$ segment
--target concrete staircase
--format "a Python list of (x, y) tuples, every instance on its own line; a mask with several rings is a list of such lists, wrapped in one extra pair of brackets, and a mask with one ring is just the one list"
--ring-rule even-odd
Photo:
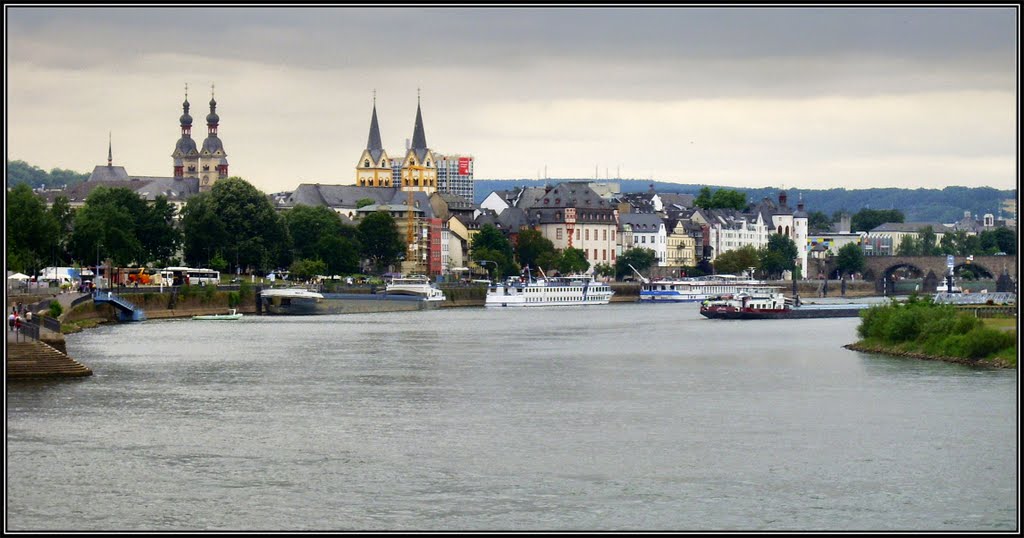
[(40, 341), (15, 342), (7, 341), (6, 367), (8, 380), (29, 378), (75, 377), (92, 375), (92, 370), (51, 346)]

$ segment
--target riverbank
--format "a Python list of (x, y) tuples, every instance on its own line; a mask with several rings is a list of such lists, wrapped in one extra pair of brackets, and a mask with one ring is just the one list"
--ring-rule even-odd
[(897, 346), (889, 346), (877, 344), (867, 344), (862, 341), (842, 346), (845, 348), (854, 351), (919, 359), (948, 362), (973, 366), (980, 366), (998, 368), (1016, 368), (1016, 362), (998, 357), (983, 359), (973, 359), (961, 357), (939, 356), (901, 349)]

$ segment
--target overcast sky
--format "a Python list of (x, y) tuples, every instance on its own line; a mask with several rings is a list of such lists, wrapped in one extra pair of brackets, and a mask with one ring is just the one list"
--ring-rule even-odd
[(197, 145), (206, 137), (211, 83), (215, 86), (220, 135), (231, 171), (267, 193), (294, 189), (299, 183), (354, 184), (356, 163), (367, 142), (374, 90), (383, 144), (391, 157), (402, 157), (413, 130), (419, 88), (427, 145), (437, 153), (473, 155), (478, 179), (597, 178), (632, 178), (741, 187), (833, 188), (984, 186), (1015, 189), (1018, 109), (1018, 7), (783, 8), (663, 7), (633, 8), (435, 8), (265, 7), (221, 8), (21, 7), (6, 5), (6, 159), (85, 173), (106, 162), (109, 133), (115, 162), (134, 175), (170, 176), (186, 83)]

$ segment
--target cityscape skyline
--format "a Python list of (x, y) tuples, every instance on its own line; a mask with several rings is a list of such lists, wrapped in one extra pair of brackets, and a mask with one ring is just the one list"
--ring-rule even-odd
[(240, 176), (267, 193), (289, 190), (301, 183), (354, 184), (356, 163), (366, 144), (374, 98), (385, 150), (400, 157), (412, 132), (419, 97), (428, 147), (438, 153), (473, 155), (477, 179), (624, 178), (739, 187), (844, 188), (978, 186), (1017, 188), (1017, 15), (1015, 6), (922, 8), (390, 8), (86, 8), (7, 6), (7, 159), (83, 172), (107, 161), (108, 135), (112, 141), (113, 163), (136, 175), (170, 176), (186, 83), (194, 117), (193, 138), (202, 139), (211, 88), (215, 84), (221, 133), (232, 176)]

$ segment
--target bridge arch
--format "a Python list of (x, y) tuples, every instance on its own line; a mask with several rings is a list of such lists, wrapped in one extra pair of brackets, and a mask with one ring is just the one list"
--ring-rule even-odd
[[(890, 279), (892, 272), (905, 267), (912, 267), (921, 272), (922, 278), (929, 279), (929, 275), (934, 274), (937, 283), (942, 281), (948, 270), (947, 257), (943, 256), (870, 256), (865, 258), (864, 278), (875, 282), (876, 291), (889, 294), (895, 290), (895, 282)], [(1015, 290), (1018, 271), (1016, 254), (1004, 256), (975, 256), (970, 260), (963, 256), (954, 256), (954, 271), (958, 273), (959, 269), (968, 268), (974, 272), (987, 278), (998, 279), (1007, 274)], [(927, 287), (929, 282), (923, 282), (923, 289), (935, 289)]]

